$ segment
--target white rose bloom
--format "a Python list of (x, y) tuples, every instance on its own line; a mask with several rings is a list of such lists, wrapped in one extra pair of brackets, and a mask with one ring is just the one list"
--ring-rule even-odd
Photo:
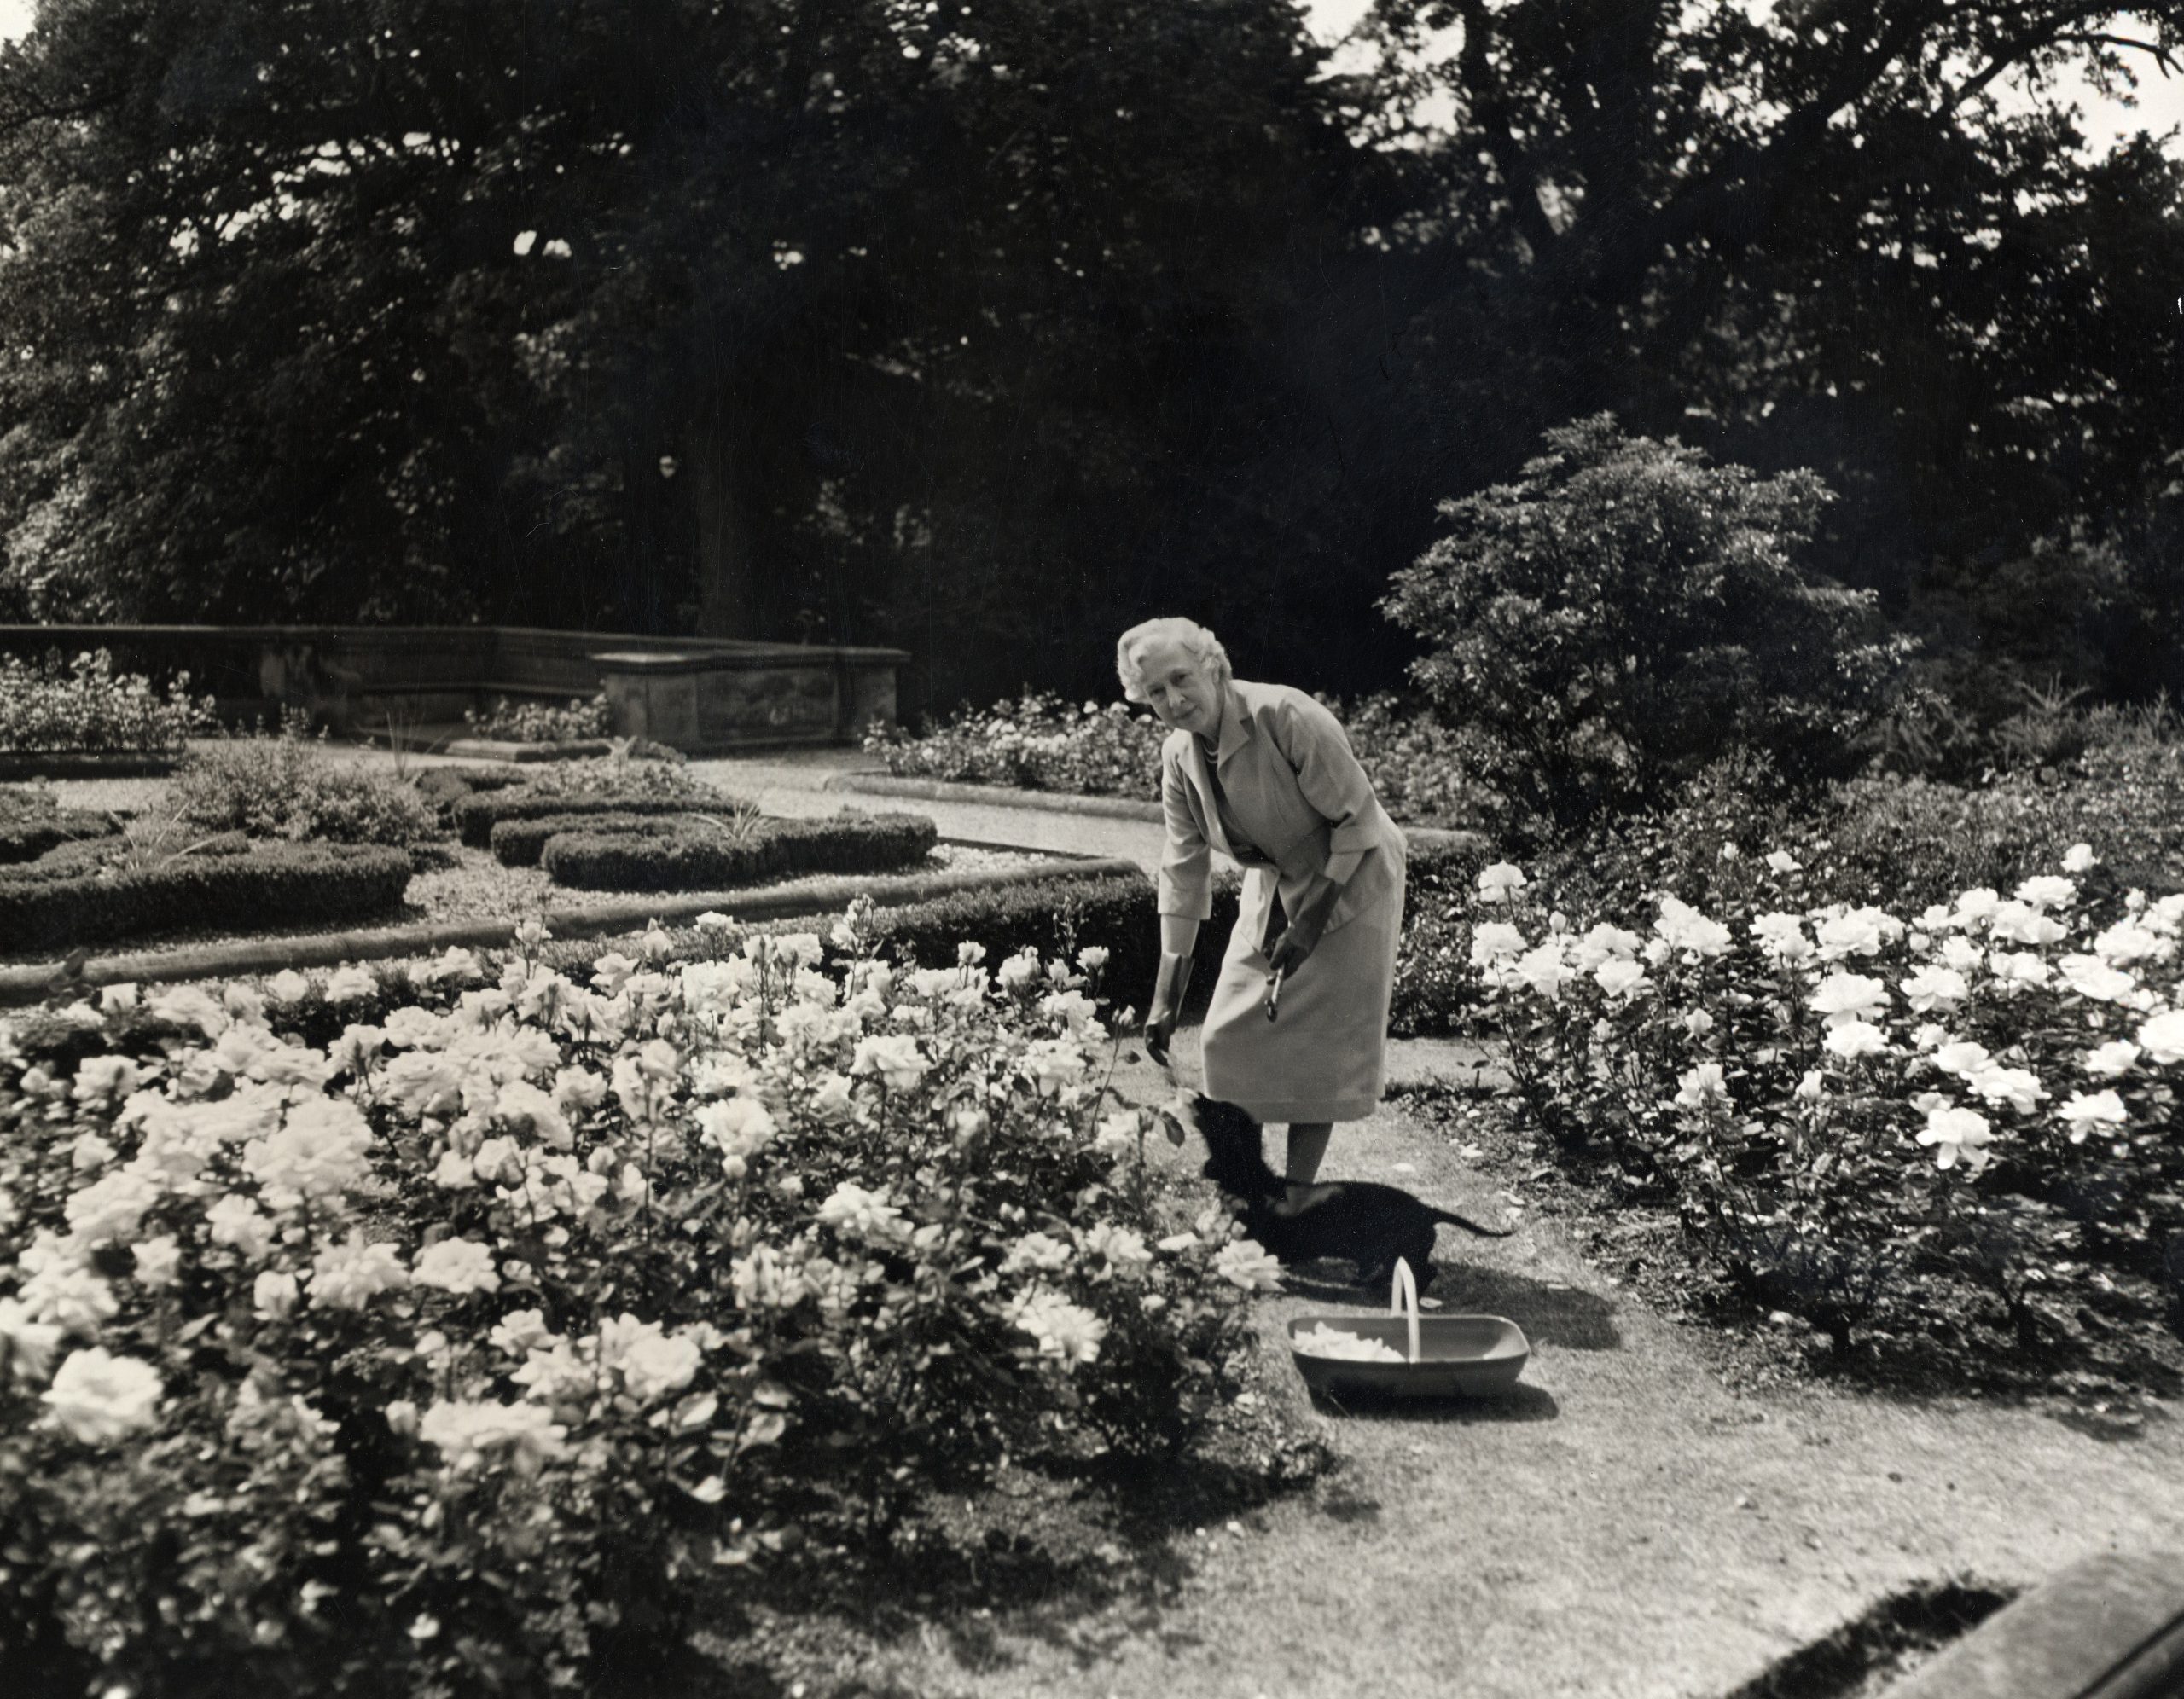
[(490, 1451), (505, 1450), (518, 1474), (535, 1474), (542, 1464), (560, 1455), (566, 1448), (566, 1428), (553, 1423), (547, 1410), (521, 1400), (513, 1403), (459, 1401), (439, 1401), (425, 1412), (417, 1425), (420, 1436), (442, 1452), (450, 1468), (459, 1473), (483, 1466)]
[(2045, 959), (2035, 952), (1997, 953), (1991, 960), (1990, 965), (1999, 984), (2008, 993), (2044, 986), (2049, 980), (2051, 971)]
[(133, 1246), (136, 1278), (142, 1285), (162, 1289), (177, 1283), (182, 1250), (174, 1235), (164, 1235)]
[(1869, 977), (1838, 971), (1821, 981), (1808, 999), (1809, 1006), (1823, 1016), (1830, 1026), (1885, 1015), (1891, 997), (1885, 983)]
[(2001, 901), (1998, 892), (1989, 888), (1980, 887), (1966, 890), (1955, 898), (1953, 907), (1960, 925), (1985, 920), (1994, 913)]
[(2059, 965), (2062, 978), (2071, 989), (2090, 1000), (2121, 1003), (2138, 989), (2138, 983), (2131, 974), (2111, 966), (2095, 955), (2071, 954), (2063, 957)]
[(2184, 1010), (2173, 1010), (2156, 1015), (2141, 1024), (2135, 1035), (2138, 1045), (2154, 1063), (2166, 1067), (2184, 1061)]
[(2062, 864), (2065, 873), (2073, 874), (2081, 874), (2090, 870), (2098, 860), (2090, 844), (2082, 842), (2072, 845), (2065, 853)]
[(2174, 945), (2158, 931), (2129, 918), (2113, 924), (2096, 936), (2093, 947), (2094, 954), (2112, 965), (2123, 966), (2137, 962), (2164, 960), (2174, 952)]
[(1011, 1248), (1001, 1267), (1004, 1273), (1013, 1273), (1031, 1269), (1044, 1272), (1058, 1271), (1067, 1267), (1072, 1259), (1072, 1247), (1044, 1233), (1034, 1231), (1017, 1241)]
[(345, 1244), (319, 1250), (314, 1259), (310, 1295), (314, 1306), (360, 1310), (379, 1292), (407, 1289), (410, 1282), (410, 1273), (402, 1265), (398, 1247), (386, 1242), (365, 1243), (360, 1230), (352, 1230)]
[(253, 1296), (255, 1313), (263, 1320), (284, 1320), (293, 1313), (299, 1301), (299, 1289), (294, 1273), (279, 1270), (265, 1270), (258, 1275), (253, 1282)]
[(1142, 1124), (1136, 1110), (1119, 1110), (1101, 1118), (1095, 1128), (1093, 1149), (1105, 1154), (1124, 1155), (1136, 1151)]
[(521, 1358), (532, 1349), (549, 1346), (558, 1337), (546, 1324), (543, 1311), (532, 1307), (510, 1313), (491, 1329), (488, 1336), (491, 1345), (506, 1355)]
[(1943, 965), (1959, 973), (1968, 974), (1979, 969), (1986, 961), (1986, 953), (1966, 938), (1954, 936), (1943, 940), (1940, 952)]
[(1674, 949), (1690, 952), (1704, 958), (1715, 958), (1726, 952), (1734, 942), (1733, 933), (1727, 928), (1671, 895), (1664, 895), (1659, 899), (1660, 914), (1655, 927), (1656, 934)]
[(230, 1193), (218, 1199), (206, 1213), (211, 1241), (234, 1247), (247, 1262), (261, 1260), (269, 1251), (278, 1230), (276, 1223), (263, 1213), (248, 1197)]
[(1990, 1067), (1973, 1072), (1966, 1082), (1981, 1096), (1991, 1102), (2007, 1102), (2020, 1113), (2030, 1113), (2048, 1093), (2037, 1077), (2029, 1070), (2017, 1068)]
[(2084, 1065), (2088, 1072), (2100, 1077), (2117, 1078), (2131, 1070), (2141, 1053), (2139, 1046), (2126, 1040), (2117, 1040), (2101, 1045), (2084, 1055)]
[(1880, 1029), (1864, 1020), (1850, 1019), (1831, 1028), (1823, 1041), (1823, 1047), (1832, 1054), (1845, 1061), (1884, 1053), (1889, 1049), (1887, 1039)]
[(996, 978), (1003, 989), (1012, 991), (1017, 990), (1031, 983), (1041, 974), (1040, 963), (1036, 951), (1027, 949), (1005, 960), (997, 971)]
[(2074, 1093), (2056, 1112), (2068, 1126), (2071, 1142), (2082, 1144), (2089, 1134), (2103, 1128), (2122, 1127), (2129, 1122), (2128, 1110), (2117, 1093), (2112, 1089), (2105, 1089), (2091, 1094)]
[(1988, 1120), (1976, 1111), (1965, 1108), (1937, 1107), (1929, 1110), (1927, 1127), (1917, 1134), (1917, 1142), (1934, 1147), (1936, 1166), (1947, 1170), (1961, 1161), (1969, 1172), (1977, 1173), (1985, 1167), (1991, 1157), (1987, 1148), (1993, 1136)]
[(821, 1205), (816, 1215), (821, 1223), (849, 1238), (886, 1242), (907, 1237), (908, 1228), (898, 1208), (884, 1192), (871, 1192), (851, 1182), (842, 1181)]
[(1774, 960), (1793, 964), (1809, 959), (1815, 953), (1811, 941), (1804, 935), (1803, 917), (1783, 913), (1772, 913), (1758, 916), (1750, 924), (1753, 938), (1763, 954)]
[(1111, 1222), (1101, 1222), (1085, 1232), (1083, 1249), (1090, 1255), (1101, 1257), (1118, 1272), (1128, 1273), (1148, 1266), (1153, 1256), (1139, 1232)]
[(1644, 942), (1639, 936), (1605, 922), (1595, 924), (1578, 943), (1574, 963), (1582, 972), (1594, 973), (1602, 963), (1612, 959), (1635, 960)]
[(1470, 950), (1470, 960), (1474, 966), (1484, 966), (1516, 958), (1527, 949), (1527, 942), (1519, 929), (1507, 923), (1490, 921), (1480, 923), (1474, 926)]
[(155, 1426), (163, 1389), (159, 1374), (150, 1365), (131, 1358), (113, 1356), (102, 1347), (73, 1351), (61, 1366), (43, 1397), (50, 1421), (71, 1438), (86, 1444), (109, 1444)]
[(1712, 1106), (1728, 1107), (1732, 1102), (1721, 1064), (1705, 1061), (1679, 1076), (1679, 1090), (1674, 1100), (1677, 1107), (1690, 1110), (1699, 1110)]
[(1931, 966), (1917, 971), (1902, 982), (1902, 988), (1914, 1013), (1951, 1010), (1968, 995), (1969, 987), (1961, 972), (1945, 966)]
[(1802, 865), (1787, 850), (1777, 850), (1769, 853), (1765, 859), (1766, 867), (1779, 876), (1785, 876), (1802, 870)]
[(1936, 1050), (1932, 1058), (1936, 1067), (1944, 1073), (1967, 1078), (1991, 1065), (1991, 1058), (1984, 1047), (1965, 1040), (1942, 1045)]
[(1818, 1102), (1825, 1096), (1825, 1079), (1821, 1070), (1815, 1069), (1804, 1073), (1792, 1094), (1802, 1101)]
[(1612, 958), (1600, 963), (1594, 970), (1592, 976), (1605, 994), (1619, 1000), (1637, 995), (1651, 984), (1643, 969), (1637, 962), (1620, 958)]
[(2066, 906), (2077, 899), (2077, 885), (2072, 879), (2054, 875), (2042, 875), (2026, 878), (2017, 889), (2013, 895), (2017, 900), (2039, 909)]
[(1530, 882), (1519, 867), (1509, 862), (1498, 862), (1484, 868), (1476, 877), (1476, 890), (1480, 901), (1490, 903), (1501, 903), (1512, 900), (1515, 893), (1526, 888)]
[(1035, 1289), (1021, 1296), (1009, 1306), (1008, 1313), (1014, 1324), (1035, 1337), (1041, 1356), (1056, 1360), (1069, 1368), (1096, 1360), (1107, 1326), (1097, 1315), (1045, 1289)]
[(304, 1200), (322, 1201), (335, 1198), (365, 1181), (369, 1173), (368, 1157), (373, 1139), (372, 1128), (355, 1105), (342, 1099), (321, 1098), (294, 1105), (281, 1130), (246, 1145), (242, 1166), (258, 1183), (266, 1202), (279, 1210), (293, 1208)]
[(502, 1282), (490, 1247), (466, 1238), (449, 1238), (424, 1247), (413, 1259), (410, 1273), (412, 1284), (439, 1289), (457, 1296), (497, 1290)]
[(927, 1073), (930, 1064), (920, 1051), (915, 1035), (892, 1033), (860, 1038), (857, 1042), (851, 1072), (857, 1076), (877, 1076), (887, 1089), (895, 1091), (913, 1089)]
[(1212, 1267), (1215, 1274), (1245, 1290), (1275, 1290), (1279, 1286), (1280, 1265), (1277, 1260), (1255, 1240), (1246, 1238), (1229, 1242), (1215, 1255)]
[(337, 1004), (364, 1000), (376, 995), (380, 989), (376, 976), (363, 967), (350, 965), (336, 969), (329, 977), (325, 989), (325, 997), (329, 1003)]
[(2065, 935), (2060, 923), (2023, 901), (2013, 900), (1999, 903), (1989, 919), (1989, 931), (1995, 939), (2042, 947), (2058, 942)]
[(1037, 1041), (1028, 1046), (1018, 1065), (1025, 1076), (1031, 1080), (1040, 1096), (1058, 1097), (1063, 1090), (1083, 1076), (1087, 1065), (1084, 1056), (1072, 1041), (1065, 1038)]

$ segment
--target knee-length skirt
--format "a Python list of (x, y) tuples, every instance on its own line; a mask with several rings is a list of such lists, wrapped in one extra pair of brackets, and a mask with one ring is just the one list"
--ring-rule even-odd
[(1202, 1052), (1206, 1093), (1237, 1105), (1261, 1122), (1350, 1122), (1370, 1116), (1380, 1099), (1385, 1077), (1385, 1042), (1405, 890), (1399, 862), (1392, 887), (1383, 898), (1323, 936), (1313, 953), (1284, 978), (1276, 1021), (1266, 1019), (1264, 1006), (1269, 966), (1258, 943), (1241, 924), (1232, 930), (1203, 1030)]

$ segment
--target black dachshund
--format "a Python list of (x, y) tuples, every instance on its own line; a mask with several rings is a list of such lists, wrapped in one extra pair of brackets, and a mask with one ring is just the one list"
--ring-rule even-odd
[(1192, 1099), (1190, 1114), (1208, 1149), (1203, 1173), (1240, 1206), (1238, 1213), (1251, 1237), (1285, 1266), (1328, 1258), (1353, 1261), (1361, 1284), (1377, 1286), (1391, 1280), (1397, 1258), (1408, 1261), (1420, 1292), (1431, 1283), (1438, 1226), (1444, 1221), (1484, 1237), (1507, 1237), (1513, 1229), (1487, 1228), (1461, 1215), (1431, 1205), (1398, 1187), (1374, 1182), (1337, 1182), (1313, 1187), (1319, 1195), (1292, 1209), (1287, 1184), (1263, 1160), (1261, 1126), (1240, 1107), (1199, 1095)]

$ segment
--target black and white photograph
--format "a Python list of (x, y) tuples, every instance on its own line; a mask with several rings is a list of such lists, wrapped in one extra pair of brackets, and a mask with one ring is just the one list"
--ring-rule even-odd
[(2177, 1699), (2184, 1667), (2184, 0), (0, 0), (0, 1694), (38, 1699)]

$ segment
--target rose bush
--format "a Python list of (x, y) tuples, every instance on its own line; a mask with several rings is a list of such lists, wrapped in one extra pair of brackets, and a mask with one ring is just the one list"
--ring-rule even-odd
[(0, 1639), (14, 1690), (526, 1692), (573, 1684), (619, 1657), (659, 1661), (698, 1603), (929, 1538), (909, 1513), (936, 1493), (974, 1488), (1008, 1456), (1085, 1468), (1191, 1447), (1237, 1372), (1247, 1292), (1269, 1278), (1265, 1259), (1213, 1213), (1187, 1222), (1141, 1162), (1152, 1112), (1113, 1108), (1097, 1076), (1096, 960), (884, 963), (861, 907), (832, 936), (751, 934), (707, 916), (700, 959), (671, 960), (663, 934), (570, 976), (542, 964), (537, 925), (497, 971), (462, 949), (392, 976), (357, 968), (226, 987), (115, 988), (0, 1033)]
[(194, 700), (188, 695), (188, 674), (177, 676), (163, 697), (144, 676), (115, 672), (111, 653), (104, 649), (78, 654), (65, 663), (56, 652), (36, 662), (0, 656), (0, 752), (67, 752), (167, 753), (181, 750), (187, 738), (209, 730), (215, 724), (211, 698)]
[(2084, 1312), (2133, 1293), (2184, 1319), (2184, 1155), (2175, 1118), (2184, 1048), (2184, 991), (2177, 963), (2184, 898), (2115, 888), (2090, 845), (2077, 844), (2054, 871), (1902, 914), (1879, 905), (1814, 901), (1801, 861), (1788, 850), (1737, 852), (1718, 861), (1705, 911), (1663, 889), (1642, 911), (1577, 906), (1507, 863), (1481, 872), (1468, 918), (1467, 998), (1482, 1030), (1502, 1038), (1522, 1110), (1571, 1161), (1606, 1163), (1626, 1194), (1673, 1200), (1693, 1250), (1755, 1303), (1803, 1317), (1846, 1351), (1860, 1329), (1971, 1347), (1966, 1325), (2001, 1324), (2018, 1345), (2063, 1346), (2084, 1337)]

